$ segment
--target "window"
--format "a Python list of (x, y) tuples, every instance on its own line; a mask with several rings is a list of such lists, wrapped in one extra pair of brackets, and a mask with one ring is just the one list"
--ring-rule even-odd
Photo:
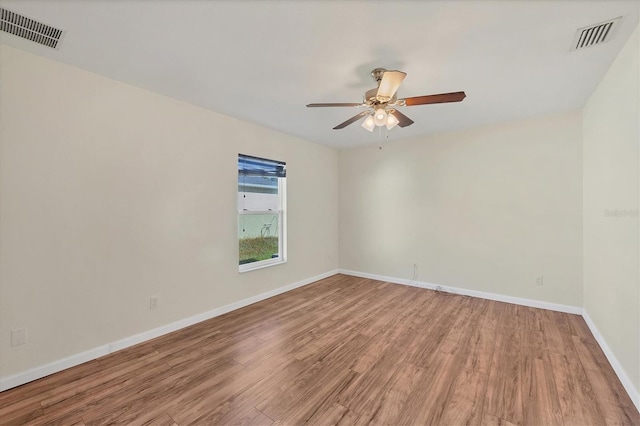
[(244, 155), (238, 155), (238, 226), (239, 248), (239, 271), (242, 272), (286, 262), (286, 218), (285, 214), (286, 198), (286, 163), (282, 162)]

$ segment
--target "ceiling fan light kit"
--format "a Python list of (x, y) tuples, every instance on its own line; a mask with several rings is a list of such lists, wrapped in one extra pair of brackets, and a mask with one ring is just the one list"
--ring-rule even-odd
[(372, 132), (376, 126), (380, 127), (385, 126), (389, 130), (390, 130), (399, 124), (399, 120), (394, 116), (395, 110), (391, 110), (387, 111), (381, 108), (380, 108), (372, 114), (367, 114), (366, 118), (361, 125), (365, 129), (370, 132)]
[(393, 114), (393, 112), (390, 112), (387, 119), (386, 126), (387, 129), (390, 130), (396, 126), (398, 123), (399, 125), (399, 121)]
[(361, 126), (365, 129), (370, 132), (372, 132), (375, 127), (375, 123), (374, 119), (372, 115), (368, 115), (366, 119), (363, 122)]
[(366, 116), (361, 126), (370, 132), (376, 127), (386, 126), (389, 131), (396, 126), (407, 127), (415, 122), (393, 107), (401, 107), (440, 103), (461, 102), (466, 96), (465, 91), (398, 99), (396, 93), (400, 85), (406, 76), (404, 72), (395, 70), (391, 71), (381, 68), (376, 68), (370, 73), (379, 86), (366, 92), (362, 103), (316, 103), (308, 104), (307, 107), (364, 107), (369, 109), (332, 128), (336, 130), (342, 129)]
[(387, 118), (387, 113), (384, 108), (377, 108), (374, 114), (374, 122), (376, 126), (382, 126), (386, 124)]

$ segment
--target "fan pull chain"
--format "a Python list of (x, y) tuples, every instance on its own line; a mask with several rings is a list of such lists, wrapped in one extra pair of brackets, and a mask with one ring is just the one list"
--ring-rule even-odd
[[(383, 149), (382, 126), (379, 127), (380, 141), (379, 146), (379, 150), (381, 150)], [(388, 142), (389, 136), (389, 131), (390, 130), (386, 129), (385, 136), (386, 142)]]

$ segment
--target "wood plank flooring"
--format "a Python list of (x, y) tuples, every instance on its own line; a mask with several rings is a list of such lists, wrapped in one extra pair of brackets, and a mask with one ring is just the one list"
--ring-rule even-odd
[(640, 417), (582, 318), (572, 315), (340, 275), (335, 276), (5, 392), (0, 393), (0, 424), (137, 425), (247, 424), (260, 425), (362, 425), (366, 424), (411, 425), (640, 425)]

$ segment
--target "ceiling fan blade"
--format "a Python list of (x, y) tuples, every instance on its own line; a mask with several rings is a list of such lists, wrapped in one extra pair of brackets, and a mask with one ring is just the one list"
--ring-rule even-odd
[(334, 130), (341, 129), (357, 121), (362, 117), (371, 113), (368, 111), (364, 111), (354, 116), (342, 123), (333, 128)]
[(400, 85), (406, 76), (406, 73), (399, 71), (385, 71), (379, 85), (376, 97), (379, 100), (384, 102), (390, 100), (394, 96)]
[(312, 103), (305, 106), (309, 107), (355, 107), (362, 106), (362, 103)]
[(440, 103), (459, 102), (463, 100), (466, 96), (465, 91), (457, 92), (422, 96), (421, 96), (402, 99), (405, 103), (406, 106), (410, 106), (430, 104)]
[(405, 127), (410, 125), (414, 123), (415, 122), (402, 113), (397, 110), (393, 110), (395, 111), (389, 112), (399, 121), (398, 125), (401, 127)]

